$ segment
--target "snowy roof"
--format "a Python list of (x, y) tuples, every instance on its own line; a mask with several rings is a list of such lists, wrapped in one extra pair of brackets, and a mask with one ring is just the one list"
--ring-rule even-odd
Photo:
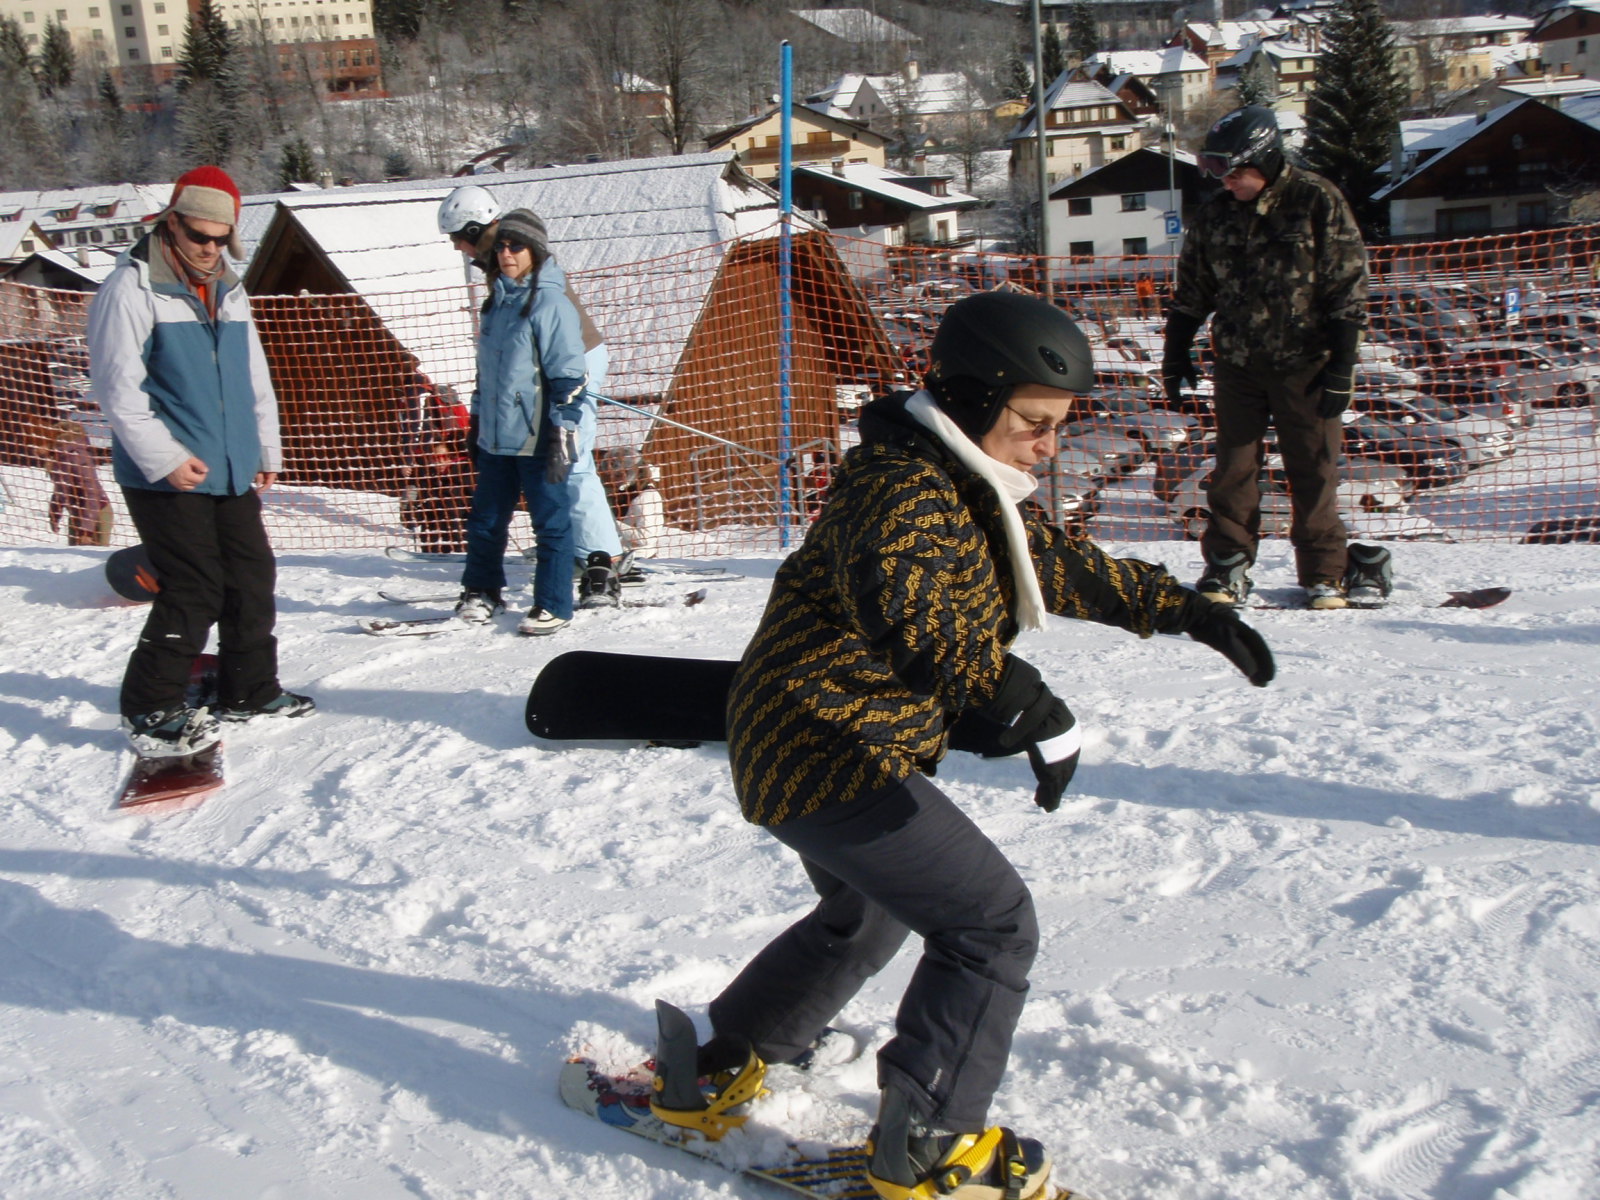
[(1208, 69), (1205, 61), (1181, 47), (1168, 47), (1158, 50), (1123, 50), (1099, 52), (1085, 60), (1082, 66), (1091, 72), (1103, 64), (1115, 75), (1151, 76), (1179, 72), (1202, 72)]
[(796, 165), (794, 174), (827, 179), (842, 179), (857, 189), (905, 207), (923, 211), (936, 211), (980, 203), (979, 198), (952, 189), (942, 196), (936, 196), (900, 182), (906, 175), (867, 164), (843, 164), (837, 170), (824, 167)]
[(1320, 57), (1320, 53), (1303, 44), (1285, 39), (1276, 39), (1249, 44), (1227, 59), (1218, 64), (1218, 70), (1245, 66), (1259, 53), (1266, 54), (1276, 59)]
[[(1480, 122), (1475, 114), (1404, 121), (1400, 123), (1402, 151), (1408, 159), (1415, 155), (1413, 166), (1396, 179), (1373, 193), (1373, 200), (1381, 200), (1420, 170), (1431, 167), (1478, 134), (1525, 104), (1538, 101), (1522, 100), (1489, 110)], [(1386, 163), (1379, 171), (1388, 172)]]
[(1392, 21), (1394, 31), (1402, 38), (1417, 39), (1514, 32), (1525, 33), (1533, 28), (1535, 21), (1527, 17), (1493, 14)]
[(1592, 126), (1600, 130), (1600, 93), (1593, 93), (1582, 96), (1563, 100), (1561, 107), (1563, 113)]
[(1502, 91), (1529, 98), (1564, 98), (1592, 94), (1600, 91), (1600, 80), (1585, 78), (1546, 79), (1541, 77), (1523, 82), (1502, 82), (1499, 86)]
[(792, 15), (842, 40), (855, 43), (912, 42), (922, 40), (917, 35), (863, 8), (791, 9)]
[(1291, 23), (1284, 19), (1246, 20), (1216, 23), (1192, 22), (1186, 27), (1208, 45), (1236, 51), (1250, 40), (1276, 37), (1287, 31)]
[[(1129, 129), (1138, 128), (1139, 122), (1128, 112), (1125, 101), (1099, 82), (1073, 79), (1065, 72), (1050, 85), (1044, 99), (1046, 112), (1096, 106), (1112, 105), (1116, 113), (1106, 124), (1096, 127), (1096, 132), (1107, 132), (1112, 124)], [(1013, 140), (1031, 135), (1035, 124), (1034, 112), (1030, 105), (1018, 126), (1009, 136)]]
[[(777, 212), (776, 194), (743, 173), (730, 153), (718, 152), (473, 176), (472, 182), (488, 189), (505, 209), (532, 207), (546, 222), (553, 254), (571, 276), (681, 256), (669, 265), (673, 314), (643, 304), (589, 311), (612, 349), (612, 389), (623, 395), (650, 389), (629, 375), (628, 346), (649, 343), (648, 325), (686, 330), (714, 280), (718, 259), (682, 255), (727, 242), (771, 235)], [(437, 206), (460, 179), (398, 182), (249, 198), (241, 215), (240, 234), (250, 257), (280, 212), (293, 219), (356, 293), (362, 295), (435, 384), (470, 389), (472, 372), (473, 305), (416, 304), (418, 292), (467, 287), (464, 260), (438, 232)]]
[[(65, 226), (72, 228), (91, 226), (100, 221), (120, 224), (149, 217), (164, 207), (172, 185), (122, 184), (96, 184), (78, 188), (6, 191), (0, 193), (0, 213), (21, 212), (20, 221), (0, 223), (8, 226), (37, 224), (41, 232), (48, 236)], [(113, 207), (113, 215), (103, 218), (94, 216), (94, 208)], [(56, 213), (73, 209), (75, 216), (65, 221), (59, 220)]]
[(961, 113), (985, 108), (981, 94), (966, 74), (959, 72), (923, 73), (913, 83), (899, 73), (885, 74), (847, 73), (839, 76), (831, 85), (807, 97), (807, 104), (836, 117), (848, 118), (863, 86), (869, 87), (890, 104), (902, 99), (910, 111), (920, 114)]

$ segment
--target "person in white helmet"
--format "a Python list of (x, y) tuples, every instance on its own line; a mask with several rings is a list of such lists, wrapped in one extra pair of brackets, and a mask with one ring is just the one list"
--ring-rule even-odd
[[(624, 548), (617, 532), (616, 521), (595, 465), (593, 449), (597, 431), (597, 408), (593, 396), (603, 393), (608, 366), (608, 350), (602, 337), (567, 280), (564, 292), (579, 315), (588, 375), (584, 416), (577, 432), (577, 456), (568, 478), (574, 525), (574, 549), (582, 575), (579, 581), (578, 607), (614, 606), (620, 603), (620, 573), (626, 569)], [(494, 248), (503, 209), (490, 192), (481, 185), (471, 184), (455, 188), (442, 202), (438, 212), (439, 231), (492, 282), (498, 271)], [(547, 273), (562, 270), (552, 258), (541, 269)]]

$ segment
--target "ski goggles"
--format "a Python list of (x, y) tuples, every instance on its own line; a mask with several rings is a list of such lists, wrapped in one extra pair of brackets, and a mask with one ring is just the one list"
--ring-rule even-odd
[(1213, 152), (1202, 152), (1197, 157), (1197, 164), (1202, 172), (1220, 179), (1241, 167), (1248, 165), (1243, 163), (1237, 164), (1233, 163), (1229, 155)]

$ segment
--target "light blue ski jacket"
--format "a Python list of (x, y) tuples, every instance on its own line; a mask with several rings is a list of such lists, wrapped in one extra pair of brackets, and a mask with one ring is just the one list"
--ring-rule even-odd
[(277, 403), (247, 297), (237, 277), (227, 269), (216, 285), (221, 291), (215, 322), (192, 290), (174, 274), (151, 234), (123, 253), (89, 306), (86, 335), (90, 359), (91, 391), (112, 428), (114, 477), (120, 486), (174, 492), (166, 477), (192, 456), (204, 461), (209, 471), (195, 492), (238, 496), (249, 490), (258, 472), (280, 472), (282, 457)]
[(485, 452), (503, 455), (532, 455), (544, 422), (550, 415), (546, 407), (582, 402), (586, 371), (580, 316), (567, 298), (565, 274), (553, 259), (547, 259), (535, 273), (515, 282), (500, 274), (493, 281), (491, 299), (481, 321), (477, 357), (478, 385), (472, 407), (479, 420), (478, 446)]

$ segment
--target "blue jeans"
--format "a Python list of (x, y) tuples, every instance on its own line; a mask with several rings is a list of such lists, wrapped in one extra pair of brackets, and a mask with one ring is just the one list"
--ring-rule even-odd
[(464, 590), (495, 591), (506, 586), (504, 556), (508, 541), (508, 528), (520, 495), (526, 498), (537, 540), (534, 592), (535, 605), (557, 617), (570, 620), (574, 613), (572, 561), (574, 556), (570, 494), (566, 485), (545, 482), (546, 455), (500, 455), (479, 451), (477, 462), (477, 481), (467, 522), (467, 561), (461, 580)]

